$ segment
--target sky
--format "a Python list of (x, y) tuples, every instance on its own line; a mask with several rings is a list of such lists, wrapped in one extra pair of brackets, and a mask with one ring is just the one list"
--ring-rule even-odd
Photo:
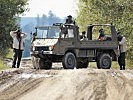
[(27, 13), (26, 11), (22, 17), (36, 17), (38, 13), (40, 17), (41, 16), (43, 15), (41, 14), (45, 14), (47, 15), (50, 10), (57, 16), (61, 18), (63, 18), (69, 15), (76, 16), (76, 8), (77, 10), (76, 6), (77, 8), (76, 4), (77, 0), (29, 0), (29, 7), (28, 5), (29, 10)]

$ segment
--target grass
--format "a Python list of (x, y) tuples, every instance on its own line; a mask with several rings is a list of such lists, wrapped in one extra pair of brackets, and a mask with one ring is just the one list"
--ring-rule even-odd
[(133, 69), (133, 61), (131, 60), (126, 60), (126, 67), (130, 69)]
[[(133, 69), (133, 61), (129, 60), (126, 60), (126, 69)], [(112, 68), (117, 69), (119, 69), (119, 66), (117, 61), (113, 61), (112, 64)], [(89, 65), (89, 67), (93, 68), (97, 68), (96, 63), (97, 62), (90, 62)]]
[(5, 58), (12, 58), (13, 56), (13, 50), (11, 49), (9, 49), (7, 54), (6, 54)]
[(5, 62), (0, 59), (0, 70), (4, 70), (10, 68), (5, 64), (3, 63)]
[(3, 60), (1, 57), (0, 60), (0, 70), (4, 70), (9, 68), (9, 66), (7, 66), (4, 62), (4, 60), (5, 59), (12, 58), (13, 54), (13, 53), (12, 49), (9, 49), (8, 53), (6, 55), (4, 59)]
[[(133, 62), (130, 60), (126, 60), (126, 69), (133, 69)], [(118, 62), (113, 62), (112, 65), (113, 68), (118, 69), (120, 68), (118, 64)]]

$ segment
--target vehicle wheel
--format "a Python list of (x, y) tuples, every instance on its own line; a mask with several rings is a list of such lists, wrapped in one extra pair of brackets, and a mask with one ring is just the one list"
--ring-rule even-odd
[(64, 57), (62, 62), (64, 69), (75, 69), (73, 68), (77, 66), (77, 62), (76, 58), (74, 54), (70, 52), (69, 52), (67, 53), (66, 53)]
[(38, 62), (40, 58), (37, 58), (33, 56), (31, 56), (31, 58), (32, 64), (34, 69), (38, 69), (39, 65), (39, 62)]
[(40, 69), (51, 69), (52, 67), (52, 62), (47, 60), (41, 59), (39, 61), (39, 65)]
[(112, 62), (111, 58), (109, 54), (101, 54), (97, 61), (97, 67), (99, 68), (106, 69), (110, 69)]
[(97, 64), (97, 68), (100, 69), (101, 69), (99, 62), (98, 60), (96, 63)]
[(87, 62), (80, 61), (79, 63), (78, 61), (77, 68), (77, 69), (80, 68), (87, 68), (89, 63), (90, 62), (85, 61)]

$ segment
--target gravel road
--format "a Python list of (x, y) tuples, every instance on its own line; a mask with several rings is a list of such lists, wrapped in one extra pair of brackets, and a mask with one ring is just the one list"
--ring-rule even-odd
[(128, 69), (124, 71), (122, 71), (115, 69), (111, 69), (107, 70), (91, 68), (83, 69), (79, 69), (69, 70), (63, 69), (61, 64), (53, 64), (53, 68), (50, 70), (36, 70), (31, 68), (31, 61), (29, 60), (24, 60), (23, 62), (22, 60), (22, 64), (21, 68), (17, 69), (18, 68), (10, 69), (3, 71), (0, 72), (0, 100), (133, 100), (133, 70)]

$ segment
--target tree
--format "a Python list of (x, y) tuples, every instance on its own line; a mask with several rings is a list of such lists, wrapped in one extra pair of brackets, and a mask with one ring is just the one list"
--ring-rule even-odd
[(19, 19), (19, 17), (17, 17), (25, 11), (29, 9), (26, 8), (26, 5), (28, 5), (28, 0), (0, 0), (0, 55), (3, 56), (4, 56), (4, 55), (7, 51), (10, 43), (11, 41), (11, 37), (9, 36), (9, 32), (12, 30), (17, 28), (18, 27), (19, 27), (18, 23)]
[(36, 17), (37, 25), (35, 26), (39, 26), (41, 22), (40, 19), (39, 14), (37, 14), (37, 19)]
[(100, 24), (109, 23), (113, 23), (116, 27), (117, 29), (121, 30), (122, 34), (126, 37), (127, 41), (127, 45), (128, 47), (127, 49), (128, 53), (127, 55), (129, 59), (133, 59), (133, 12), (133, 0), (79, 0), (78, 8), (79, 8), (78, 12), (77, 13), (77, 22), (81, 29), (82, 30), (84, 30), (86, 28), (87, 24), (99, 23)]
[(61, 21), (59, 17), (58, 17), (50, 10), (48, 13), (48, 23), (49, 25), (53, 25), (53, 23), (59, 23)]
[(48, 25), (48, 21), (46, 20), (48, 20), (47, 15), (43, 14), (41, 20), (42, 18), (41, 24), (42, 26), (47, 25)]

